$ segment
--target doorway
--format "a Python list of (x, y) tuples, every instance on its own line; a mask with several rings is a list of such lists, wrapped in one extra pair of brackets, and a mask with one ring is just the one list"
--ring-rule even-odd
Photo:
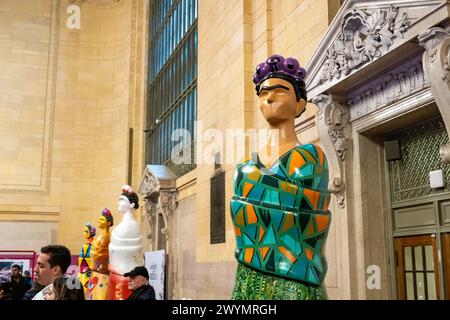
[(436, 300), (440, 299), (439, 262), (438, 264), (439, 257), (435, 234), (423, 235), (407, 237), (400, 237), (395, 239), (398, 291), (398, 298), (402, 300)]
[[(394, 297), (403, 300), (429, 300), (450, 299), (450, 200), (450, 166), (442, 163), (439, 157), (439, 147), (448, 141), (448, 136), (440, 117), (424, 121), (390, 134), (386, 137), (385, 141), (396, 142), (398, 146), (398, 156), (390, 161), (385, 147), (385, 152), (387, 163), (386, 167), (389, 181), (389, 205), (391, 210), (392, 250), (392, 272), (395, 276), (392, 282), (395, 293)], [(439, 188), (430, 188), (429, 173), (436, 170), (441, 170), (445, 180), (444, 185)]]

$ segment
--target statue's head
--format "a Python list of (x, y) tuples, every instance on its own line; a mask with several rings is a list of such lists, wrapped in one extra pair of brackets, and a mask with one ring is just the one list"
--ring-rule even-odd
[(304, 79), (306, 75), (305, 69), (300, 66), (298, 61), (294, 58), (285, 58), (279, 55), (272, 55), (264, 62), (259, 64), (253, 77), (256, 93), (258, 96), (258, 104), (263, 115), (269, 123), (274, 124), (299, 117), (304, 111), (306, 106), (307, 96)]
[(96, 230), (94, 226), (92, 224), (88, 223), (85, 226), (84, 234), (84, 238), (87, 239), (91, 239), (95, 236), (96, 232)]
[(124, 185), (122, 188), (122, 193), (120, 197), (119, 198), (118, 206), (118, 210), (123, 213), (131, 209), (138, 209), (139, 207), (139, 200), (138, 196), (134, 191), (129, 185)]
[(99, 228), (108, 228), (112, 226), (113, 226), (113, 217), (109, 209), (108, 208), (104, 208), (99, 219)]

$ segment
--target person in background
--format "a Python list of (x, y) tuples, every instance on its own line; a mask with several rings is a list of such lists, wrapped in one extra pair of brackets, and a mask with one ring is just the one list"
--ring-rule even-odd
[(129, 277), (128, 282), (128, 289), (132, 291), (132, 293), (127, 300), (156, 300), (154, 288), (150, 285), (148, 281), (149, 279), (149, 275), (147, 269), (143, 266), (138, 266), (129, 272), (124, 274), (124, 277)]
[(11, 300), (9, 292), (10, 284), (11, 283), (5, 282), (0, 284), (0, 301), (9, 300)]
[(23, 300), (32, 300), (34, 296), (46, 287), (45, 285), (41, 285), (35, 278), (32, 283), (31, 289), (27, 291), (24, 295)]
[(48, 289), (44, 295), (44, 300), (85, 300), (83, 288), (82, 290), (81, 285), (78, 289), (77, 287), (69, 288), (72, 286), (68, 286), (68, 283), (74, 283), (73, 279), (63, 277), (59, 277), (54, 280), (52, 285)]
[(21, 267), (16, 264), (12, 266), (11, 271), (10, 292), (11, 301), (12, 300), (22, 300), (24, 296), (24, 295), (31, 287), (31, 286), (27, 280), (22, 276), (21, 271)]
[(33, 288), (25, 294), (25, 299), (39, 300), (43, 300), (44, 294), (48, 289), (47, 287), (51, 286), (53, 282), (56, 278), (63, 277), (71, 263), (71, 253), (65, 246), (59, 245), (49, 245), (41, 248), (41, 253), (37, 259), (37, 263), (34, 270), (36, 274), (37, 283), (45, 288), (39, 291)]
[(31, 274), (29, 270), (25, 270), (23, 273), (23, 277), (27, 280), (30, 286), (31, 289), (32, 286), (32, 281)]

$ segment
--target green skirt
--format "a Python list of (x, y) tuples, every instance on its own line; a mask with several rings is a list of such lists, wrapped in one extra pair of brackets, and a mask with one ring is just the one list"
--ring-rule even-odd
[(246, 266), (238, 262), (238, 265), (235, 284), (232, 295), (232, 300), (328, 300), (326, 289), (323, 283), (319, 286), (315, 286), (261, 273)]

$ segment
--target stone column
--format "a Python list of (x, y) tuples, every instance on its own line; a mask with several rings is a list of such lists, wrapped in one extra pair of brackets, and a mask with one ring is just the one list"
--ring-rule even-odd
[[(157, 250), (161, 247), (158, 243), (158, 234), (154, 235), (155, 223), (158, 228), (155, 232), (160, 232), (164, 235), (167, 261), (166, 273), (167, 281), (167, 289), (168, 299), (173, 299), (176, 295), (177, 290), (176, 285), (176, 276), (178, 261), (176, 243), (177, 245), (176, 236), (176, 222), (177, 198), (178, 194), (176, 188), (170, 187), (173, 183), (168, 183), (157, 178), (147, 167), (142, 180), (140, 189), (140, 193), (144, 198), (145, 204), (144, 217), (148, 224), (147, 239), (151, 241), (151, 246), (144, 246), (151, 250)], [(160, 214), (163, 217), (164, 223), (163, 227), (158, 225), (158, 217)]]
[(312, 99), (312, 102), (317, 105), (319, 109), (316, 115), (316, 126), (322, 147), (328, 161), (329, 169), (329, 184), (328, 188), (333, 195), (330, 207), (333, 216), (332, 220), (336, 243), (335, 247), (337, 252), (333, 254), (336, 256), (337, 276), (335, 287), (339, 292), (339, 296), (344, 299), (359, 298), (358, 292), (357, 279), (357, 265), (351, 260), (354, 255), (353, 245), (357, 242), (353, 240), (355, 236), (352, 230), (352, 217), (350, 208), (352, 203), (348, 201), (348, 196), (351, 195), (347, 187), (352, 178), (351, 169), (346, 176), (346, 169), (351, 161), (351, 147), (350, 136), (351, 128), (349, 124), (350, 113), (346, 105), (336, 100), (331, 95), (321, 94)]
[[(450, 137), (450, 110), (449, 106), (450, 98), (450, 30), (438, 27), (433, 27), (420, 34), (418, 38), (420, 44), (425, 50), (423, 57), (423, 65), (425, 76), (429, 82), (431, 91), (442, 116), (447, 132)], [(440, 152), (442, 162), (447, 164), (450, 163), (450, 142), (441, 147)]]
[(328, 161), (330, 175), (329, 180), (329, 190), (336, 196), (337, 202), (340, 208), (345, 208), (345, 195), (344, 163), (349, 143), (347, 136), (346, 128), (349, 120), (349, 113), (346, 107), (342, 104), (333, 100), (331, 95), (320, 94), (311, 101), (320, 108), (316, 115), (316, 126), (320, 139), (325, 151)]

